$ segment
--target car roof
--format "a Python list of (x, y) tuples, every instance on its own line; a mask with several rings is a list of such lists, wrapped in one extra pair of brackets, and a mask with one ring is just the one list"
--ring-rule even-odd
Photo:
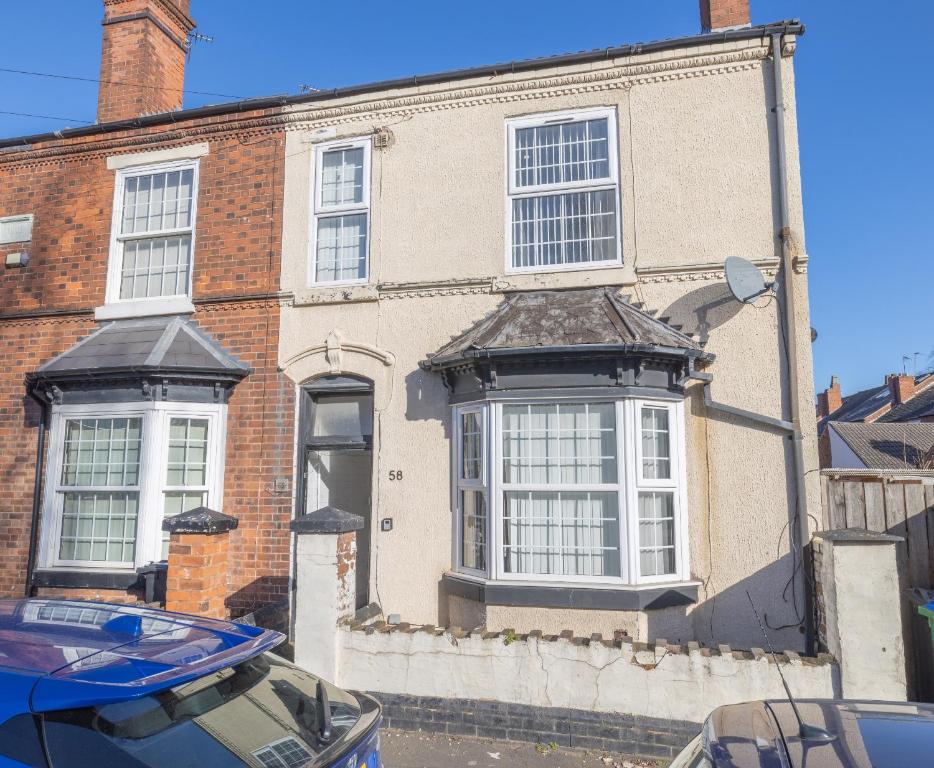
[(785, 764), (779, 754), (784, 751), (792, 767), (815, 766), (822, 768), (880, 768), (930, 764), (934, 748), (934, 705), (917, 703), (844, 700), (795, 700), (805, 724), (827, 730), (834, 738), (828, 742), (806, 741), (800, 738), (798, 722), (789, 700), (768, 700), (720, 707), (711, 714), (706, 731), (714, 765), (735, 768), (760, 768)]
[[(285, 638), (280, 633), (230, 622), (172, 613), (139, 606), (55, 599), (0, 600), (0, 693), (0, 723), (6, 719), (5, 714), (30, 711), (29, 700), (34, 711), (90, 706), (147, 695), (240, 662), (278, 645)], [(21, 689), (28, 686), (30, 693), (22, 702)], [(34, 681), (27, 686), (23, 681), (29, 677)]]

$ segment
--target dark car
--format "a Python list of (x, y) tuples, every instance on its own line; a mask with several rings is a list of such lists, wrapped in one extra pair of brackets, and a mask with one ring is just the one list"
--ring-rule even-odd
[(708, 718), (701, 733), (682, 752), (668, 768), (910, 768), (934, 765), (934, 705), (914, 703), (846, 700), (796, 700), (800, 721), (791, 702), (787, 700), (751, 702), (717, 708)]
[(340, 690), (269, 652), (285, 639), (280, 633), (251, 626), (143, 608), (79, 601), (29, 599), (0, 601), (0, 767), (71, 768), (78, 766), (187, 767), (253, 766), (259, 768), (333, 767), (338, 768), (380, 768), (379, 739), (380, 707), (372, 698)]

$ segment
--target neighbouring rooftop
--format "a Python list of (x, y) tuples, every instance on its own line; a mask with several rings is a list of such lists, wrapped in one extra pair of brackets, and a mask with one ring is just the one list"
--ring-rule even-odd
[(870, 423), (833, 421), (829, 423), (833, 429), (867, 468), (880, 469), (920, 469), (922, 464), (931, 454), (934, 447), (934, 423), (886, 423), (878, 422)]

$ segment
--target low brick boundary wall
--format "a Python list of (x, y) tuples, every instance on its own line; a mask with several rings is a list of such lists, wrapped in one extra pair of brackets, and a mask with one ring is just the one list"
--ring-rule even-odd
[(457, 699), (377, 693), (371, 693), (383, 706), (385, 727), (455, 736), (483, 737), (501, 740), (546, 744), (554, 743), (562, 747), (579, 748), (647, 757), (671, 759), (701, 730), (701, 723), (695, 723), (563, 708), (538, 707), (513, 703), (468, 699)]

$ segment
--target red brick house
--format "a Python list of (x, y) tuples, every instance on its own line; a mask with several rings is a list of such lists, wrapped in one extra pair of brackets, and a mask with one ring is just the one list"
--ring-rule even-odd
[(226, 607), (236, 615), (285, 598), (288, 589), (293, 445), (293, 390), (277, 371), (283, 136), (269, 116), (277, 110), (273, 99), (180, 111), (188, 35), (194, 26), (187, 0), (105, 0), (98, 123), (88, 127), (0, 141), (0, 343), (7, 352), (0, 380), (0, 595), (61, 594), (132, 600), (140, 594), (139, 568), (166, 555), (162, 518), (201, 505), (238, 517), (240, 526), (231, 533)]

